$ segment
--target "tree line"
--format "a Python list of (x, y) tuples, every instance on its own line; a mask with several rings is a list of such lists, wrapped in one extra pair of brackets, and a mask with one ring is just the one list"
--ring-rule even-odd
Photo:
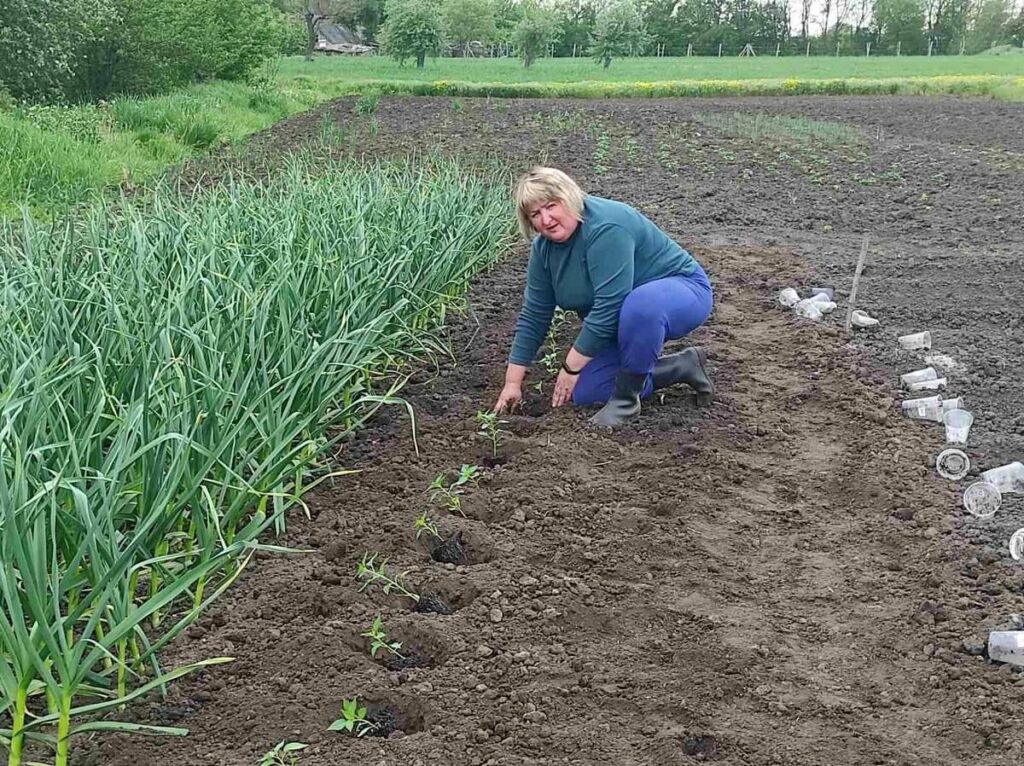
[[(974, 53), (995, 45), (1024, 43), (1024, 9), (1015, 12), (1011, 0), (824, 0), (822, 19), (812, 19), (812, 0), (4, 0), (0, 5), (0, 90), (18, 99), (62, 101), (95, 100), (119, 93), (151, 93), (203, 79), (238, 79), (248, 77), (263, 60), (283, 52), (298, 53), (308, 45), (307, 28), (313, 21), (333, 20), (345, 25), (396, 58), (423, 66), (427, 56), (515, 54), (529, 67), (540, 56), (592, 56), (607, 67), (615, 57), (635, 55), (708, 55), (722, 49), (733, 55), (748, 44), (758, 53), (817, 54), (871, 50), (879, 54)], [(791, 29), (789, 2), (799, 2), (799, 28)]]

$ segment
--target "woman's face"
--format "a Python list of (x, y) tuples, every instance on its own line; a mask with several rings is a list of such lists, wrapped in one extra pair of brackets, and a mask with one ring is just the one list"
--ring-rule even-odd
[(568, 240), (574, 234), (579, 222), (566, 207), (563, 202), (556, 200), (527, 206), (527, 212), (530, 222), (537, 233), (552, 241), (560, 243)]

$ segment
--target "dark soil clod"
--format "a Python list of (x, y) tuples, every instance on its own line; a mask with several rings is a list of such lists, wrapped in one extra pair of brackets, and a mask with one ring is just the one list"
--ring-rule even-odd
[(431, 558), (440, 563), (449, 563), (457, 565), (467, 563), (467, 554), (465, 548), (463, 537), (463, 533), (461, 530), (456, 532), (447, 539), (433, 546), (430, 551)]
[(430, 659), (417, 653), (409, 653), (400, 657), (390, 654), (380, 658), (380, 663), (390, 670), (397, 671), (413, 668), (429, 667), (433, 664)]
[(425, 613), (432, 613), (444, 615), (449, 615), (453, 613), (451, 606), (443, 599), (436, 594), (426, 593), (422, 593), (414, 608), (414, 612)]
[(685, 738), (683, 744), (683, 750), (685, 755), (692, 757), (698, 760), (715, 760), (719, 758), (718, 747), (718, 743), (714, 737), (707, 735), (691, 736)]
[(388, 706), (371, 706), (367, 708), (366, 716), (366, 720), (375, 725), (374, 728), (367, 732), (365, 736), (380, 737), (386, 737), (398, 729), (398, 720), (396, 715)]

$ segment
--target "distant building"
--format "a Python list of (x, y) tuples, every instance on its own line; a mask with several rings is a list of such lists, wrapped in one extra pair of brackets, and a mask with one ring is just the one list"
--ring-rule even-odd
[(315, 49), (320, 52), (348, 55), (369, 55), (375, 52), (374, 46), (366, 45), (359, 36), (344, 26), (332, 22), (324, 21), (317, 25), (318, 40)]

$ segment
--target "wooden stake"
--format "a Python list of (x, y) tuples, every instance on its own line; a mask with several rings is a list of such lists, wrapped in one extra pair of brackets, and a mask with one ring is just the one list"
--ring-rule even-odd
[(856, 267), (850, 295), (848, 303), (848, 308), (845, 323), (845, 328), (846, 332), (850, 332), (852, 328), (852, 315), (855, 306), (858, 288), (866, 257), (869, 241), (869, 235), (865, 234), (863, 238), (862, 244)]

